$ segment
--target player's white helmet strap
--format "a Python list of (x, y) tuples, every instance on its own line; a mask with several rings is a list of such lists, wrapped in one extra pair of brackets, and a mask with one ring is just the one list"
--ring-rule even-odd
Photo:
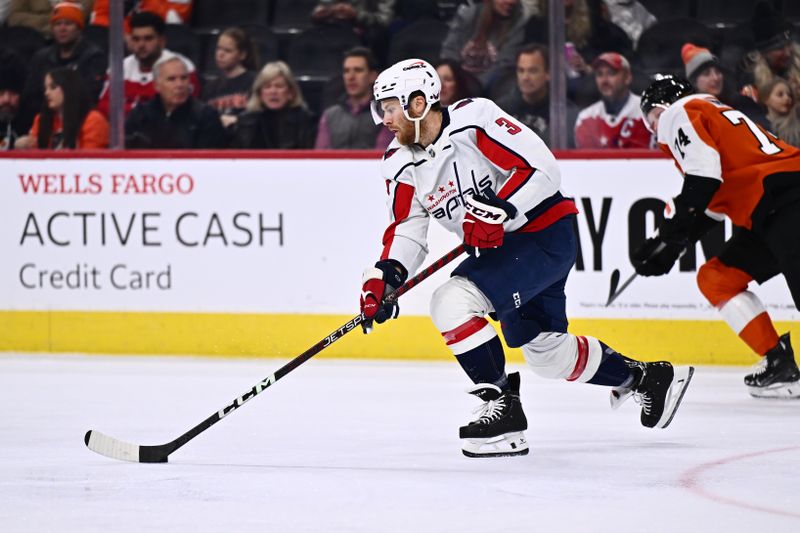
[[(420, 59), (408, 59), (397, 63), (380, 73), (373, 86), (374, 101), (372, 107), (373, 118), (376, 124), (381, 124), (383, 120), (383, 113), (380, 103), (383, 99), (398, 98), (406, 118), (415, 123), (416, 138), (415, 143), (419, 141), (419, 123), (427, 114), (432, 104), (439, 101), (441, 89), (441, 82), (437, 72), (428, 62)], [(426, 107), (422, 115), (416, 118), (409, 117), (408, 108), (410, 96), (420, 91), (424, 96), (426, 101)]]

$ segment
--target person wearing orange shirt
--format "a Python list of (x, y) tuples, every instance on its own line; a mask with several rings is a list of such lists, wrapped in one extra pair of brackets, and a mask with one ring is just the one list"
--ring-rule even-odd
[(44, 89), (45, 99), (41, 111), (34, 120), (33, 126), (28, 135), (17, 140), (16, 148), (65, 149), (90, 149), (107, 148), (109, 143), (109, 124), (101, 113), (91, 109), (91, 99), (80, 75), (77, 71), (66, 68), (58, 68), (45, 75)]
[(683, 251), (726, 215), (734, 225), (734, 233), (718, 255), (701, 266), (697, 276), (698, 286), (708, 301), (717, 308), (727, 323), (753, 351), (764, 357), (753, 373), (746, 375), (744, 381), (753, 397), (800, 397), (800, 372), (795, 361), (788, 333), (779, 336), (762, 302), (747, 288), (751, 281), (762, 283), (780, 274), (784, 275), (796, 307), (800, 306), (800, 150), (785, 143), (757, 124), (742, 112), (723, 103), (711, 94), (696, 94), (688, 81), (672, 75), (658, 75), (642, 96), (641, 109), (647, 125), (656, 133), (659, 147), (672, 157), (684, 177), (682, 192), (669, 204), (667, 218), (659, 225), (657, 235), (647, 240), (632, 256), (637, 273), (648, 277), (667, 274)]
[[(125, 1), (126, 27), (126, 34), (129, 30), (128, 23), (128, 19), (132, 13), (146, 11), (156, 13), (168, 24), (188, 24), (190, 20), (192, 11), (193, 4), (192, 0), (139, 0), (137, 3)], [(95, 0), (93, 9), (90, 17), (89, 24), (108, 27), (109, 23), (109, 0)]]

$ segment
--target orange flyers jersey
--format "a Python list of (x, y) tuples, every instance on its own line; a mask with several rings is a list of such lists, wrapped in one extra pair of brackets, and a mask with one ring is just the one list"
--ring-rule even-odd
[(764, 178), (772, 174), (800, 171), (800, 150), (785, 143), (759, 126), (741, 112), (723, 104), (707, 93), (685, 97), (672, 104), (659, 118), (657, 140), (661, 148), (672, 156), (682, 173), (720, 180), (721, 184), (708, 206), (706, 211), (709, 216), (720, 219), (726, 214), (735, 225), (751, 229), (753, 212), (764, 197)]

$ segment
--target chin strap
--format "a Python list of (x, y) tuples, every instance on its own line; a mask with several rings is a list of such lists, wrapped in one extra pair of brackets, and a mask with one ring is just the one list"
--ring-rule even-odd
[(418, 144), (420, 140), (421, 132), (421, 128), (420, 126), (421, 122), (426, 116), (432, 107), (430, 103), (426, 103), (426, 107), (421, 116), (417, 118), (413, 118), (409, 116), (407, 108), (404, 109), (404, 114), (408, 120), (414, 123), (415, 135), (414, 140), (414, 144)]

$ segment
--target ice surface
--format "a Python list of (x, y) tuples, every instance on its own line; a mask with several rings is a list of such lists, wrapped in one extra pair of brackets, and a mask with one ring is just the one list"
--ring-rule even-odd
[(457, 427), (470, 419), (475, 400), (462, 392), (469, 384), (456, 363), (368, 362), (318, 359), (310, 361), (175, 453), (168, 464), (134, 464), (115, 461), (89, 452), (82, 439), (88, 428), (141, 444), (159, 444), (170, 441), (237, 397), (286, 361), (274, 359), (242, 361), (183, 358), (149, 358), (0, 355), (0, 397), (4, 401), (0, 429), (0, 529), (4, 532), (235, 532), (256, 530), (274, 532), (622, 532), (799, 531), (800, 509), (796, 488), (800, 463), (800, 401), (750, 399), (740, 381), (746, 369), (699, 368), (672, 425), (664, 431), (640, 427), (637, 407), (631, 400), (615, 412), (609, 406), (606, 388), (540, 379), (523, 367), (522, 394), (530, 425), (527, 434), (532, 453), (524, 458), (470, 459), (461, 456)]

